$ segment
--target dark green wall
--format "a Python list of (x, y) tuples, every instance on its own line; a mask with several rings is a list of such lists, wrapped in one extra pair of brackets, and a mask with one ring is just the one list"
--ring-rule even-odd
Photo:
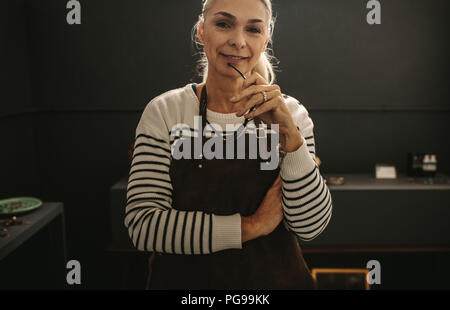
[(40, 193), (40, 187), (38, 180), (39, 169), (36, 159), (37, 148), (33, 128), (33, 103), (30, 79), (30, 60), (28, 50), (29, 39), (27, 23), (27, 12), (26, 1), (22, 0), (4, 2), (0, 11), (0, 143), (0, 199), (12, 196), (31, 195), (36, 195)]

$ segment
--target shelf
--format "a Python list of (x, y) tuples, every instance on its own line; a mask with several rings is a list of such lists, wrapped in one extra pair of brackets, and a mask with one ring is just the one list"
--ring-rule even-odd
[[(433, 178), (421, 177), (411, 178), (405, 175), (399, 174), (397, 179), (376, 179), (374, 175), (368, 174), (330, 174), (322, 173), (323, 178), (338, 177), (344, 177), (344, 184), (340, 185), (335, 185), (327, 184), (330, 191), (336, 191), (381, 190), (450, 190), (450, 179), (444, 174), (439, 174)], [(431, 179), (433, 184), (424, 184), (430, 182)]]

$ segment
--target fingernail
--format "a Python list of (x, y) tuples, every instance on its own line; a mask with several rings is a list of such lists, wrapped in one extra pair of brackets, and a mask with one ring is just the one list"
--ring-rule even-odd
[(229, 100), (232, 101), (234, 101), (238, 98), (234, 97), (233, 97)]

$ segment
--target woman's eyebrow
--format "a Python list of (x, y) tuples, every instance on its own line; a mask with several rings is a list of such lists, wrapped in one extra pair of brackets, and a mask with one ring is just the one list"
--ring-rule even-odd
[[(231, 19), (231, 20), (236, 21), (237, 18), (233, 15), (227, 12), (221, 11), (213, 15), (221, 15)], [(263, 23), (264, 21), (260, 19), (250, 19), (249, 18), (248, 23)]]

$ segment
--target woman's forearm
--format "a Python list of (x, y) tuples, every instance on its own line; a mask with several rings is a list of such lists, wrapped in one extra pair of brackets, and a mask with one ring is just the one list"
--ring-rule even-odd
[(241, 223), (242, 243), (243, 243), (256, 238), (260, 235), (258, 232), (258, 227), (254, 220), (250, 217), (246, 217), (242, 216), (241, 219)]

